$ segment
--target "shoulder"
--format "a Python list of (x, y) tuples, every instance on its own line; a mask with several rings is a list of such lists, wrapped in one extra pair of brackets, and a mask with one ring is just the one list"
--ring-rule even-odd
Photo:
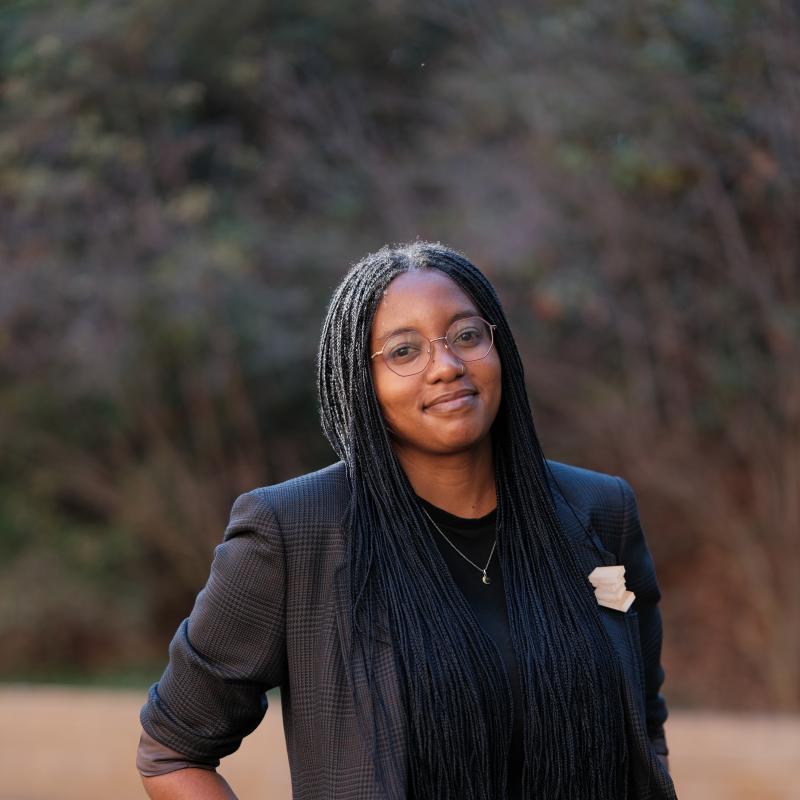
[(578, 504), (588, 510), (592, 509), (619, 508), (624, 506), (627, 500), (626, 493), (631, 491), (629, 485), (620, 477), (597, 471), (547, 459), (546, 463), (549, 468), (547, 476), (553, 490), (559, 492), (568, 502)]
[(636, 497), (629, 483), (622, 477), (562, 463), (548, 461), (548, 475), (557, 509), (563, 510), (562, 498), (575, 514), (599, 536), (604, 548), (620, 557), (626, 550), (629, 540), (638, 540), (642, 534)]
[(228, 531), (243, 525), (249, 527), (262, 526), (282, 528), (306, 524), (339, 524), (347, 510), (350, 494), (346, 465), (341, 461), (316, 471), (301, 475), (277, 484), (256, 488), (239, 496), (233, 505)]

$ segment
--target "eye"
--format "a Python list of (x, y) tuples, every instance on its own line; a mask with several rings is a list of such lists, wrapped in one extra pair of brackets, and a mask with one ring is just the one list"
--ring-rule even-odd
[(392, 340), (388, 343), (384, 351), (386, 357), (389, 362), (396, 365), (407, 364), (420, 357), (424, 350), (421, 344), (417, 339), (411, 338), (404, 338), (399, 340)]
[(479, 344), (483, 339), (485, 334), (480, 327), (472, 325), (459, 329), (452, 341), (453, 345), (461, 347), (473, 347)]

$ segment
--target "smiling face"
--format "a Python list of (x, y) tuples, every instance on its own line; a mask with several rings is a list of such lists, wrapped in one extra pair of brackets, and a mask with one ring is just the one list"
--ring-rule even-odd
[[(434, 342), (431, 359), (424, 371), (407, 376), (398, 375), (390, 369), (380, 354), (370, 361), (375, 392), (396, 449), (426, 455), (443, 455), (463, 452), (487, 443), (489, 431), (498, 411), (501, 395), (501, 365), (495, 346), (481, 360), (462, 362), (440, 340)], [(397, 331), (413, 329), (429, 340), (442, 337), (455, 320), (481, 314), (467, 295), (445, 273), (432, 269), (401, 274), (390, 282), (378, 307), (372, 326), (370, 354), (381, 350), (389, 337)]]

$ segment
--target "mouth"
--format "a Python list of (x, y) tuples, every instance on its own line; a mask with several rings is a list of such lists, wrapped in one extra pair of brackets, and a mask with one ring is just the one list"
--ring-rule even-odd
[(472, 402), (477, 393), (474, 389), (463, 389), (456, 391), (443, 394), (433, 400), (424, 406), (424, 410), (433, 410), (440, 411), (453, 410), (471, 405)]

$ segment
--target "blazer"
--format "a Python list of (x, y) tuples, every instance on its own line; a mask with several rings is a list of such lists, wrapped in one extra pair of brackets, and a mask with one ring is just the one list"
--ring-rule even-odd
[[(354, 697), (366, 697), (366, 679), (349, 665), (348, 587), (349, 568), (342, 520), (351, 497), (345, 465), (341, 462), (318, 471), (244, 494), (235, 501), (222, 543), (216, 548), (210, 575), (188, 618), (179, 627), (171, 643), (168, 664), (159, 682), (152, 686), (140, 717), (144, 729), (153, 739), (195, 760), (214, 760), (231, 753), (260, 722), (267, 709), (266, 690), (279, 685), (294, 798), (298, 800), (371, 800), (405, 797), (405, 736), (399, 716), (400, 700), (390, 640), (375, 648), (376, 676), (389, 693), (390, 735), (377, 743), (378, 757), (391, 777), (387, 795), (378, 784), (367, 738), (355, 714)], [(631, 796), (636, 800), (667, 800), (676, 796), (670, 777), (658, 761), (657, 752), (667, 753), (662, 726), (668, 714), (660, 689), (664, 676), (660, 661), (662, 631), (658, 605), (660, 595), (632, 489), (622, 478), (548, 461), (555, 480), (549, 478), (557, 512), (586, 575), (599, 565), (625, 564), (627, 586), (637, 597), (627, 614), (600, 606), (603, 623), (624, 671), (624, 717), (629, 741)]]

